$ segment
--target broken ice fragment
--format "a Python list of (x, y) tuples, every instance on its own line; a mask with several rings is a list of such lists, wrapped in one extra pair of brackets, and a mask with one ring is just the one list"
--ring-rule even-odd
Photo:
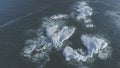
[[(67, 40), (70, 36), (74, 33), (75, 29), (76, 28), (72, 27), (63, 26), (63, 28), (59, 29), (58, 25), (53, 25), (51, 26), (46, 28), (46, 33), (49, 38), (53, 44), (53, 45), (55, 48), (63, 46), (62, 45), (63, 41)], [(59, 31), (58, 32), (58, 30), (59, 30)]]
[(105, 48), (105, 46), (106, 48), (108, 44), (105, 39), (101, 38), (97, 38), (96, 36), (82, 35), (81, 38), (81, 40), (83, 44), (87, 49), (87, 54), (88, 52), (87, 57), (93, 57), (93, 54), (97, 54), (100, 50)]
[(64, 50), (63, 51), (63, 55), (65, 56), (65, 60), (68, 61), (72, 60), (79, 61), (84, 58), (83, 57), (83, 56), (79, 54), (76, 50), (73, 50), (73, 48), (69, 46), (66, 46)]
[(81, 38), (81, 40), (83, 44), (87, 49), (87, 54), (85, 54), (82, 52), (81, 51), (83, 50), (79, 49), (73, 49), (72, 47), (68, 46), (65, 47), (63, 51), (63, 55), (64, 55), (66, 61), (71, 61), (72, 60), (79, 61), (83, 61), (83, 62), (87, 61), (87, 59), (93, 58), (94, 53), (95, 54), (98, 54), (98, 57), (103, 59), (105, 56), (105, 59), (108, 58), (108, 57), (110, 54), (109, 50), (105, 49), (106, 48), (108, 44), (106, 40), (102, 38), (99, 38), (95, 36), (86, 35), (82, 35)]

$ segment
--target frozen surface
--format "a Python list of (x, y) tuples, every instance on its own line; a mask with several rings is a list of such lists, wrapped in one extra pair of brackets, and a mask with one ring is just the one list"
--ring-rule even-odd
[(93, 58), (94, 53), (95, 54), (98, 54), (98, 57), (102, 59), (105, 59), (109, 57), (110, 53), (109, 51), (111, 50), (106, 49), (108, 44), (106, 40), (105, 39), (94, 36), (86, 35), (82, 35), (81, 38), (81, 40), (83, 44), (87, 49), (87, 53), (88, 54), (84, 55), (79, 52), (80, 49), (73, 49), (72, 47), (68, 46), (67, 45), (63, 51), (63, 54), (65, 58), (66, 61), (71, 61), (72, 60), (79, 61), (83, 61), (83, 62), (87, 61), (87, 59)]
[(111, 57), (112, 52), (112, 48), (110, 47), (106, 47), (106, 48), (100, 51), (99, 50), (98, 56), (100, 59), (105, 60)]
[[(74, 30), (79, 31), (79, 29), (75, 30), (78, 27), (75, 25), (71, 26), (71, 21), (67, 21), (70, 19), (75, 22), (79, 25), (82, 25), (79, 23), (82, 23), (85, 27), (89, 28), (94, 27), (94, 25), (91, 16), (92, 18), (93, 13), (93, 9), (84, 1), (79, 1), (78, 3), (77, 1), (73, 7), (73, 11), (69, 14), (61, 14), (53, 15), (48, 17), (44, 17), (41, 22), (42, 22), (42, 24), (36, 31), (36, 36), (30, 39), (26, 40), (26, 47), (24, 48), (22, 53), (24, 57), (25, 57), (33, 62), (38, 62), (42, 65), (48, 63), (46, 62), (50, 61), (50, 56), (52, 52), (52, 49), (55, 48), (55, 50), (59, 51), (61, 52), (62, 50), (62, 55), (63, 55), (66, 61), (73, 62), (71, 61), (80, 62), (85, 62), (89, 59), (94, 58), (94, 55), (98, 55), (96, 56), (101, 59), (106, 59), (111, 55), (111, 51), (109, 47), (108, 48), (108, 43), (106, 39), (102, 37), (94, 36), (86, 34), (84, 35), (83, 33), (82, 36), (80, 33), (79, 37), (81, 35), (80, 40), (82, 44), (81, 46), (85, 46), (87, 50), (86, 51), (82, 51), (85, 49), (80, 48), (74, 49), (71, 47), (77, 44), (72, 44), (73, 41), (67, 39), (69, 39), (75, 32), (76, 31)], [(71, 43), (69, 47), (69, 44), (65, 44), (68, 43), (64, 40), (68, 40)], [(79, 67), (82, 68), (86, 68), (86, 66), (82, 66), (84, 67)], [(65, 42), (64, 46), (63, 47), (63, 42)], [(76, 28), (74, 27), (76, 26)]]
[[(94, 27), (92, 23), (92, 20), (89, 18), (91, 17), (93, 13), (93, 9), (89, 6), (88, 5), (85, 1), (79, 1), (81, 2), (77, 2), (73, 7), (74, 12), (71, 14), (72, 18), (73, 18), (78, 21), (81, 22), (83, 22), (84, 25), (85, 23), (86, 27)], [(90, 24), (92, 25), (87, 25)]]
[(81, 38), (81, 40), (83, 44), (87, 49), (87, 53), (89, 53), (85, 56), (92, 58), (93, 56), (93, 54), (97, 54), (100, 50), (106, 48), (108, 44), (105, 39), (99, 38), (96, 37), (96, 36), (82, 35)]
[(93, 13), (92, 8), (89, 7), (86, 2), (82, 1), (84, 2), (77, 2), (74, 6), (73, 8), (76, 12), (77, 13), (76, 18), (78, 20), (85, 19), (83, 20), (87, 19), (87, 16), (91, 16)]
[(75, 61), (79, 61), (83, 59), (84, 57), (77, 52), (77, 50), (73, 50), (73, 48), (69, 46), (66, 46), (64, 50), (63, 49), (63, 54), (65, 57), (66, 61), (75, 60)]
[[(63, 42), (67, 39), (74, 33), (75, 29), (75, 28), (72, 27), (70, 28), (66, 26), (65, 26), (62, 28), (60, 29), (62, 30), (58, 29), (58, 25), (54, 25), (50, 27), (48, 27), (46, 28), (46, 32), (48, 37), (49, 37), (53, 44), (55, 48), (60, 47), (61, 47)], [(59, 31), (58, 32), (58, 30), (59, 30)]]
[[(36, 37), (32, 39), (27, 40), (26, 43), (27, 46), (24, 48), (22, 53), (24, 57), (26, 57), (34, 62), (39, 62), (44, 63), (50, 60), (49, 56), (51, 52), (51, 49), (54, 48), (58, 48), (58, 47), (60, 48), (63, 44), (64, 41), (70, 38), (75, 31), (75, 28), (70, 26), (66, 26), (65, 23), (65, 21), (62, 21), (62, 20), (64, 16), (58, 15), (58, 18), (60, 19), (61, 17), (61, 20), (59, 20), (57, 18), (56, 19), (48, 18), (47, 17), (43, 19), (43, 23), (40, 29), (37, 30), (36, 35), (38, 37)], [(44, 60), (44, 62), (40, 62), (42, 61)], [(55, 16), (56, 17), (57, 17), (57, 15)]]
[[(38, 37), (40, 38), (31, 39), (26, 41), (26, 45), (28, 45), (23, 49), (23, 53), (24, 57), (28, 57), (27, 58), (32, 60), (30, 61), (37, 62), (39, 60), (43, 59), (44, 57), (46, 60), (47, 61), (49, 59), (48, 54), (49, 56), (49, 52), (51, 49), (50, 45), (51, 47), (51, 45), (50, 41), (49, 43), (46, 37), (42, 36)], [(46, 49), (47, 49), (47, 50), (46, 51)]]
[(57, 14), (59, 15), (54, 15), (49, 18), (54, 19), (61, 19), (65, 18), (66, 19), (70, 17), (66, 14)]

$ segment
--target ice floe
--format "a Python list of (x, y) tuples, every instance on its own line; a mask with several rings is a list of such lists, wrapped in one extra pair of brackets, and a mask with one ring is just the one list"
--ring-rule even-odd
[(112, 48), (111, 47), (107, 47), (104, 49), (99, 51), (98, 56), (100, 59), (105, 60), (111, 57), (112, 52)]
[(38, 29), (36, 33), (37, 33), (36, 37), (32, 39), (27, 40), (26, 43), (27, 46), (23, 49), (23, 53), (22, 53), (24, 57), (26, 57), (34, 62), (40, 61), (39, 62), (44, 59), (44, 61), (48, 61), (49, 59), (49, 55), (51, 51), (52, 48), (58, 48), (58, 47), (60, 48), (63, 44), (64, 41), (70, 38), (75, 31), (75, 28), (70, 26), (62, 25), (61, 26), (61, 22), (63, 23), (65, 23), (61, 21), (57, 21), (50, 18), (45, 18), (43, 21), (43, 23), (40, 29)]
[(49, 18), (53, 19), (65, 19), (69, 18), (69, 15), (65, 14), (57, 14), (59, 15), (54, 15)]
[[(93, 13), (93, 9), (91, 7), (88, 6), (88, 4), (85, 1), (81, 1), (76, 3), (73, 7), (74, 12), (71, 13), (72, 18), (74, 18), (76, 20), (81, 22), (83, 21), (83, 23), (87, 25), (87, 27), (94, 27), (93, 25), (92, 26), (89, 25), (89, 26), (87, 24), (89, 23), (89, 24), (93, 24), (91, 23), (93, 21), (89, 17), (92, 16)], [(87, 24), (86, 24), (87, 23)]]
[(95, 36), (86, 35), (82, 35), (81, 38), (81, 40), (83, 44), (87, 49), (87, 53), (88, 54), (84, 55), (78, 52), (80, 51), (77, 49), (73, 49), (72, 47), (68, 46), (67, 45), (63, 51), (63, 54), (65, 58), (66, 61), (72, 61), (70, 60), (79, 61), (83, 61), (84, 62), (88, 60), (86, 59), (94, 58), (92, 57), (96, 54), (98, 54), (98, 57), (102, 59), (107, 59), (109, 56), (111, 52), (108, 52), (111, 50), (106, 49), (108, 45), (108, 43), (104, 38), (100, 38)]
[(106, 48), (108, 44), (106, 40), (102, 38), (99, 38), (95, 36), (83, 35), (81, 36), (81, 40), (83, 44), (87, 49), (87, 55), (86, 56), (90, 58), (92, 58), (94, 54), (98, 54), (100, 50)]
[[(80, 48), (76, 49), (72, 48), (72, 46), (66, 45), (62, 48), (64, 42), (70, 38), (75, 32), (76, 29), (75, 26), (68, 26), (67, 20), (69, 19), (73, 19), (78, 22), (83, 22), (84, 26), (88, 28), (94, 27), (94, 25), (91, 18), (89, 17), (91, 17), (93, 13), (93, 9), (84, 1), (80, 1), (75, 4), (73, 8), (73, 12), (70, 14), (61, 14), (55, 15), (48, 17), (44, 17), (42, 20), (42, 25), (38, 29), (36, 33), (36, 37), (32, 38), (33, 39), (28, 39), (25, 44), (26, 44), (26, 46), (23, 50), (22, 55), (27, 58), (33, 62), (41, 62), (39, 63), (44, 64), (50, 60), (50, 57), (49, 57), (51, 53), (53, 48), (55, 48), (57, 50), (61, 50), (62, 52), (62, 54), (65, 58), (65, 60), (71, 62), (71, 60), (75, 61), (76, 62), (86, 62), (88, 59), (93, 58), (94, 58), (94, 55), (96, 55), (101, 59), (107, 59), (111, 54), (110, 48), (108, 47), (108, 43), (106, 39), (101, 37), (93, 36), (85, 34), (86, 35), (81, 35), (80, 40), (82, 42), (83, 46), (85, 46), (87, 50), (84, 53), (83, 49)], [(60, 49), (61, 48), (63, 49)]]
[(50, 27), (47, 27), (46, 29), (46, 33), (48, 37), (49, 37), (53, 44), (55, 48), (63, 46), (62, 45), (63, 42), (65, 42), (63, 41), (67, 39), (74, 33), (75, 29), (74, 27), (68, 28), (70, 27), (64, 26), (65, 27), (61, 28), (61, 31), (59, 28), (59, 31), (57, 31), (58, 25), (54, 25)]
[(79, 61), (84, 58), (84, 57), (77, 52), (77, 50), (73, 50), (73, 48), (69, 46), (66, 46), (64, 50), (63, 51), (63, 55), (65, 56), (65, 60), (68, 61), (72, 60)]
[[(26, 57), (33, 62), (36, 62), (42, 60), (44, 58), (47, 60), (49, 59), (48, 55), (49, 57), (49, 52), (51, 49), (51, 44), (47, 39), (47, 38), (41, 35), (40, 37), (34, 39), (28, 40), (27, 39), (26, 44), (27, 46), (23, 49), (23, 53), (22, 53), (24, 57)], [(45, 57), (46, 57), (47, 58), (45, 58)]]

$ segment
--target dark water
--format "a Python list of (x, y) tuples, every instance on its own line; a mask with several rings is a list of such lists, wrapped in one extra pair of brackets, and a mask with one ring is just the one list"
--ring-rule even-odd
[[(11, 0), (13, 1), (7, 0), (0, 0), (0, 68), (36, 68), (36, 64), (32, 63), (30, 63), (27, 61), (23, 60), (23, 59), (20, 55), (21, 51), (25, 45), (24, 43), (25, 39), (26, 39), (24, 34), (25, 32), (26, 31), (30, 29), (36, 29), (40, 24), (41, 17), (48, 16), (55, 14), (64, 13), (68, 13), (71, 11), (70, 8), (72, 4), (76, 1), (72, 0)], [(120, 1), (118, 0), (96, 0), (99, 2), (93, 2), (94, 0), (88, 2), (89, 4), (93, 9), (95, 14), (92, 17), (94, 23), (97, 27), (90, 32), (93, 34), (104, 34), (105, 37), (110, 41), (110, 45), (113, 49), (113, 51), (112, 55), (110, 59), (104, 61), (100, 60), (96, 60), (94, 63), (90, 64), (90, 68), (120, 68), (120, 41), (119, 43), (120, 37), (120, 32), (119, 27), (120, 29), (120, 23), (116, 23), (116, 21), (114, 21), (115, 16), (110, 17), (105, 15), (106, 11), (116, 11), (120, 12), (120, 4), (119, 6)], [(47, 66), (45, 67), (52, 68), (69, 68), (71, 67), (64, 65), (60, 59), (59, 59), (55, 61), (50, 61), (54, 63), (51, 63)], [(54, 54), (53, 59), (57, 59), (57, 55), (55, 55)], [(118, 17), (117, 20), (119, 21), (120, 18)], [(85, 31), (88, 32), (89, 34), (89, 31)], [(119, 14), (117, 15), (119, 16)]]

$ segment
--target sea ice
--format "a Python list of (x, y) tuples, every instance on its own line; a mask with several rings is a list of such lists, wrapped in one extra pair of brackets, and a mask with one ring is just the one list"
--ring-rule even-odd
[(98, 57), (102, 59), (105, 58), (103, 59), (109, 58), (107, 57), (111, 54), (110, 53), (108, 49), (104, 49), (106, 48), (108, 44), (106, 40), (102, 38), (99, 38), (95, 36), (86, 35), (82, 35), (81, 38), (81, 40), (83, 44), (87, 49), (87, 53), (88, 54), (84, 55), (79, 52), (80, 51), (78, 50), (83, 51), (79, 49), (73, 49), (72, 47), (68, 46), (65, 47), (63, 51), (63, 55), (64, 55), (66, 61), (71, 61), (72, 60), (79, 61), (83, 61), (83, 62), (87, 61), (87, 59), (93, 58), (94, 53), (95, 54), (98, 54)]
[(84, 57), (77, 52), (77, 50), (73, 50), (73, 48), (69, 46), (66, 46), (63, 51), (63, 55), (64, 55), (66, 61), (75, 60), (75, 61), (79, 61), (83, 59)]
[(90, 28), (94, 27), (94, 26), (91, 19), (88, 17), (92, 16), (93, 12), (93, 9), (87, 5), (87, 3), (83, 1), (84, 2), (81, 1), (79, 2), (78, 2), (74, 5), (73, 10), (75, 11), (71, 13), (71, 17), (75, 19), (76, 21), (83, 22), (83, 24), (85, 24), (87, 28), (89, 27)]
[[(60, 47), (61, 47), (63, 42), (66, 40), (74, 33), (75, 29), (74, 27), (70, 27), (72, 28), (65, 26), (62, 28), (60, 29), (62, 30), (58, 29), (58, 25), (54, 25), (50, 27), (47, 27), (46, 29), (46, 33), (48, 37), (49, 37), (53, 44), (55, 48)], [(58, 30), (59, 30), (59, 31), (58, 32)]]
[(66, 14), (57, 14), (59, 15), (54, 15), (49, 18), (53, 19), (66, 19), (70, 17)]
[(51, 51), (51, 50), (53, 47), (57, 49), (58, 47), (60, 48), (63, 44), (64, 41), (70, 38), (75, 31), (75, 28), (70, 26), (63, 25), (63, 23), (61, 26), (61, 22), (64, 23), (61, 21), (57, 21), (50, 18), (45, 18), (43, 22), (43, 24), (40, 29), (37, 30), (36, 34), (37, 34), (35, 38), (27, 40), (26, 43), (27, 46), (24, 48), (22, 53), (24, 57), (26, 57), (34, 62), (40, 61), (44, 59), (44, 61), (48, 61), (49, 59), (49, 54)]
[(83, 44), (87, 49), (87, 55), (85, 55), (89, 58), (92, 58), (93, 56), (93, 54), (98, 54), (100, 50), (106, 48), (108, 44), (105, 39), (96, 37), (96, 36), (82, 35), (81, 38), (81, 40)]
[[(82, 19), (84, 20), (88, 18), (87, 17), (92, 15), (93, 13), (92, 8), (88, 6), (86, 2), (78, 2), (74, 5), (73, 10), (76, 11), (72, 13), (75, 19), (76, 18), (78, 21)], [(75, 14), (75, 15), (74, 16), (74, 14)]]

